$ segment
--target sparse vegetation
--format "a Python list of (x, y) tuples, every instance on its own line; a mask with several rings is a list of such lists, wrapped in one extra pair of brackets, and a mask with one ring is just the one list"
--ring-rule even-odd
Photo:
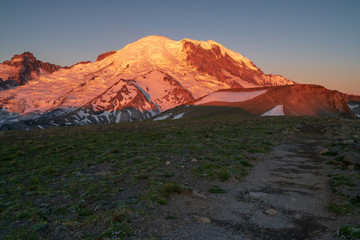
[[(171, 203), (171, 197), (179, 194), (191, 192), (193, 183), (199, 182), (206, 183), (209, 193), (227, 193), (218, 186), (227, 181), (239, 181), (245, 176), (256, 161), (254, 157), (270, 151), (272, 145), (285, 141), (295, 125), (318, 120), (309, 118), (254, 118), (252, 119), (212, 120), (148, 122), (59, 128), (29, 131), (18, 131), (0, 132), (0, 239), (50, 239), (55, 237), (70, 239), (97, 239), (101, 238), (120, 239), (136, 235), (134, 225), (139, 223), (140, 216), (145, 219), (150, 218), (151, 209)], [(353, 180), (334, 175), (334, 187), (344, 186), (351, 187)], [(334, 205), (331, 210), (342, 214), (349, 211), (347, 207)], [(353, 197), (349, 198), (350, 206), (358, 206)]]
[(337, 235), (342, 238), (350, 240), (355, 239), (359, 239), (360, 237), (360, 224), (356, 225), (348, 225), (342, 226), (339, 230), (338, 228)]
[(208, 191), (209, 193), (213, 193), (217, 194), (215, 193), (221, 194), (226, 193), (226, 190), (223, 189), (218, 186), (212, 186)]
[(350, 213), (354, 210), (354, 206), (352, 204), (348, 203), (332, 203), (328, 205), (328, 210), (333, 213), (339, 216), (344, 216)]

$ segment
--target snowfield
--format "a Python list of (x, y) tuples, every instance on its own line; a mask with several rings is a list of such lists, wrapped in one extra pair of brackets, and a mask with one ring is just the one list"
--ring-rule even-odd
[(249, 100), (267, 92), (267, 90), (258, 90), (260, 91), (244, 92), (216, 92), (209, 95), (205, 97), (199, 101), (195, 103), (195, 105), (199, 105), (211, 102), (241, 102)]
[(162, 116), (160, 116), (154, 119), (153, 121), (157, 121), (164, 120), (172, 116), (172, 113), (167, 113), (169, 114), (166, 114)]
[(174, 120), (182, 118), (184, 115), (184, 113), (180, 113), (182, 114), (179, 114), (173, 117), (172, 119)]
[(283, 105), (278, 105), (276, 106), (270, 110), (261, 115), (262, 116), (285, 116), (285, 114), (283, 110)]

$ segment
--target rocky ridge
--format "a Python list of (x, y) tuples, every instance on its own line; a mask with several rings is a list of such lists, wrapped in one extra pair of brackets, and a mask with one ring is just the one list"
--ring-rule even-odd
[[(61, 66), (53, 64), (46, 62), (45, 63), (39, 60), (37, 60), (31, 52), (25, 52), (18, 55), (14, 55), (10, 61), (5, 61), (1, 64), (0, 68), (0, 90), (4, 90), (26, 84), (27, 82), (37, 78), (44, 74), (50, 74), (62, 68)], [(1, 71), (2, 70), (7, 70), (5, 73)]]

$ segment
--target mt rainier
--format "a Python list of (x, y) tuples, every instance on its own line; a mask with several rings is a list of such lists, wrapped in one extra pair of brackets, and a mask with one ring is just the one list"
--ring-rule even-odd
[[(61, 68), (51, 73), (37, 75), (23, 85), (0, 92), (1, 124), (7, 124), (26, 119), (26, 122), (22, 121), (23, 128), (30, 127), (35, 119), (41, 120), (55, 118), (53, 123), (57, 125), (81, 125), (95, 123), (106, 123), (143, 120), (151, 117), (161, 112), (221, 89), (287, 85), (295, 83), (279, 75), (266, 75), (248, 59), (241, 55), (232, 51), (213, 41), (206, 42), (187, 39), (175, 41), (159, 36), (148, 36), (129, 45), (118, 51), (101, 54), (95, 62), (80, 63), (68, 68)], [(5, 71), (0, 71), (0, 76), (5, 75)]]
[[(195, 100), (222, 89), (236, 89), (295, 85), (293, 81), (279, 75), (269, 75), (264, 73), (247, 58), (226, 48), (217, 42), (211, 41), (199, 41), (188, 39), (176, 41), (160, 36), (148, 36), (126, 46), (120, 50), (101, 54), (95, 62), (82, 62), (69, 68), (54, 67), (53, 71), (41, 71), (39, 67), (32, 69), (39, 74), (31, 74), (32, 78), (18, 86), (0, 92), (0, 123), (3, 129), (22, 129), (41, 128), (50, 126), (75, 125), (85, 125), (97, 123), (113, 123), (144, 120), (152, 117), (164, 111)], [(5, 79), (9, 74), (9, 68), (4, 67), (5, 61), (0, 67), (0, 78)]]

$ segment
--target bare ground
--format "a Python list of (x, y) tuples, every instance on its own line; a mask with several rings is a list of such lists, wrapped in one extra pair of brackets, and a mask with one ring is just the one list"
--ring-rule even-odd
[(256, 155), (257, 160), (262, 157), (262, 161), (255, 161), (256, 165), (249, 175), (241, 182), (232, 181), (224, 183), (216, 183), (227, 193), (219, 194), (208, 193), (209, 182), (197, 183), (193, 188), (193, 193), (173, 195), (170, 200), (169, 204), (153, 210), (153, 217), (148, 220), (144, 219), (138, 223), (136, 238), (153, 236), (157, 239), (284, 239), (339, 239), (335, 234), (337, 228), (345, 224), (354, 224), (360, 222), (360, 216), (336, 216), (328, 211), (327, 207), (331, 200), (332, 194), (329, 188), (329, 179), (327, 175), (333, 171), (333, 166), (326, 164), (328, 157), (322, 156), (318, 152), (330, 141), (322, 131), (322, 126), (308, 125), (298, 130), (294, 135), (290, 136), (288, 143), (276, 146), (269, 155)]

